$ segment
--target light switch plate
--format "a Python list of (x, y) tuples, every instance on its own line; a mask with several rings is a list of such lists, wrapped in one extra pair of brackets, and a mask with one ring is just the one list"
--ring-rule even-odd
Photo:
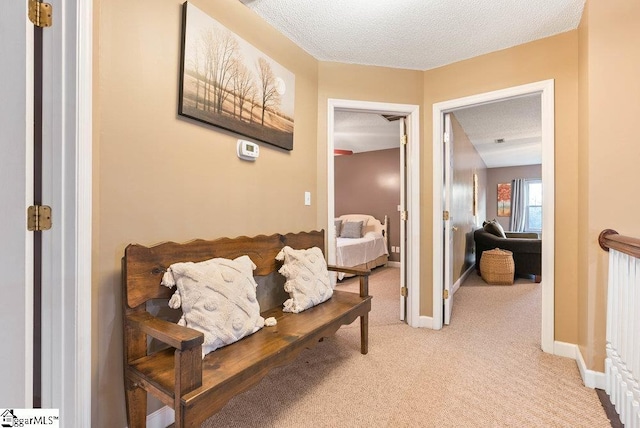
[(311, 192), (305, 191), (304, 196), (304, 202), (305, 206), (310, 206), (311, 204)]

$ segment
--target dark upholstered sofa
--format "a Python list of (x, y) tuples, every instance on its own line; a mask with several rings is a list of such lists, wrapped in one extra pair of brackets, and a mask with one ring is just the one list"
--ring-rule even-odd
[(480, 262), (483, 251), (490, 250), (497, 248), (511, 251), (513, 254), (516, 275), (535, 275), (534, 282), (540, 282), (541, 278), (541, 239), (531, 239), (537, 234), (530, 234), (526, 233), (522, 234), (505, 232), (506, 238), (500, 237), (482, 228), (474, 231), (474, 237), (476, 253), (476, 271), (480, 274)]

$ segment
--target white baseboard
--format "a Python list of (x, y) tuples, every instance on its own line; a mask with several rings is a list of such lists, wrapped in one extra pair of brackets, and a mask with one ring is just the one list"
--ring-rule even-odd
[(452, 288), (452, 294), (456, 294), (455, 293), (473, 270), (475, 265), (472, 265), (467, 269), (453, 285)]
[(433, 319), (432, 317), (424, 316), (419, 316), (418, 321), (416, 327), (421, 328), (425, 328), (432, 329), (433, 323)]
[(401, 267), (401, 263), (396, 261), (388, 261), (386, 265), (390, 267), (400, 268)]
[(160, 409), (148, 415), (146, 424), (147, 428), (165, 428), (175, 422), (175, 414), (173, 409), (167, 406), (165, 406)]
[(606, 386), (606, 380), (605, 373), (599, 372), (592, 370), (587, 369), (585, 362), (581, 353), (578, 346), (577, 348), (577, 355), (576, 359), (584, 385), (589, 388), (596, 388), (604, 390)]
[(554, 355), (573, 359), (577, 361), (578, 346), (574, 344), (559, 341), (555, 341), (554, 344), (553, 353)]
[(554, 355), (570, 358), (575, 360), (579, 370), (584, 385), (589, 388), (605, 389), (605, 373), (595, 371), (587, 368), (583, 357), (578, 346), (577, 345), (558, 341), (554, 341)]

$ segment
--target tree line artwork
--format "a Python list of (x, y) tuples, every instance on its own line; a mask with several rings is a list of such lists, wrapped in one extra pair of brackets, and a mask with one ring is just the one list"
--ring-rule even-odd
[(289, 150), (293, 149), (293, 117), (295, 78), (292, 73), (191, 4), (184, 2), (182, 61), (179, 104), (179, 114), (232, 131), (245, 136)]

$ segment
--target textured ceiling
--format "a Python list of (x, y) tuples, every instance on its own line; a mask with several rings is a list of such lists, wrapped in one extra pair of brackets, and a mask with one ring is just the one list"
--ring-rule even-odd
[(399, 148), (400, 144), (400, 126), (398, 121), (389, 121), (379, 114), (344, 111), (336, 110), (334, 116), (334, 148), (339, 149), (350, 150), (356, 153), (394, 148)]
[[(541, 95), (531, 95), (457, 110), (453, 113), (480, 155), (488, 168), (535, 164), (540, 164), (542, 160), (541, 145)], [(496, 139), (504, 139), (503, 143), (496, 143)]]
[(503, 49), (577, 28), (583, 9), (585, 0), (384, 0), (240, 0), (265, 20), (318, 60), (422, 70), (434, 68), (490, 52)]
[[(460, 109), (453, 112), (456, 117), (488, 168), (536, 164), (541, 164), (541, 99), (539, 94), (530, 96), (521, 97)], [(334, 146), (338, 149), (351, 150), (356, 153), (394, 148), (399, 148), (399, 121), (387, 121), (381, 114), (347, 111), (336, 111), (334, 117)], [(503, 143), (496, 143), (496, 139), (504, 139)]]

